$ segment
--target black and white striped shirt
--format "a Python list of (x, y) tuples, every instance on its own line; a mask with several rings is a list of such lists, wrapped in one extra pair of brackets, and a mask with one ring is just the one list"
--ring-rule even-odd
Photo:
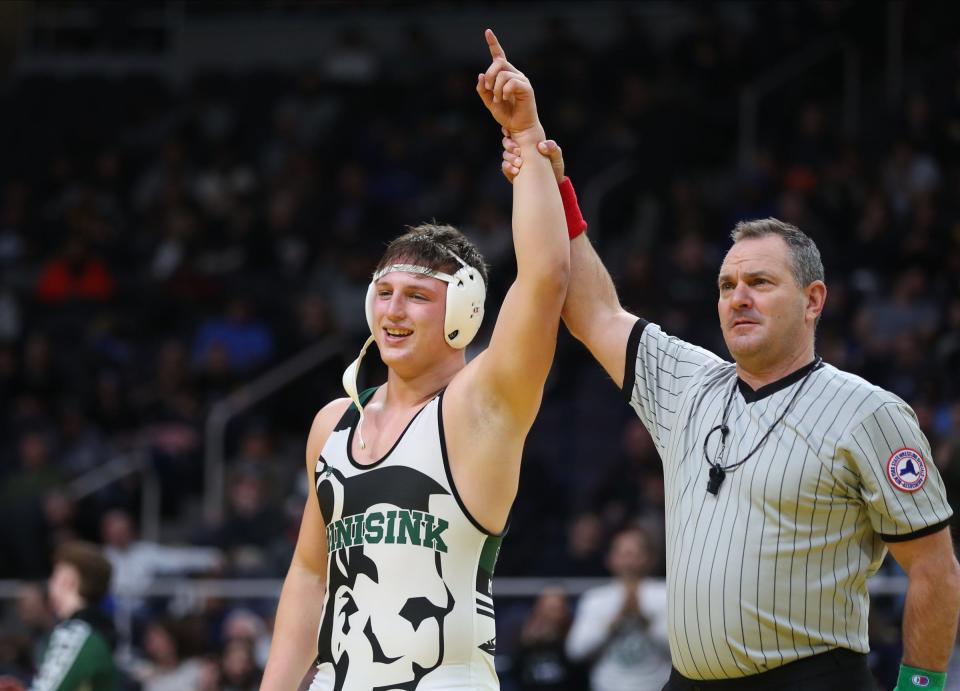
[[(952, 514), (927, 441), (910, 406), (894, 395), (829, 365), (810, 365), (755, 392), (738, 379), (734, 365), (707, 351), (666, 334), (657, 326), (639, 319), (628, 341), (624, 393), (652, 436), (662, 459), (665, 474), (669, 637), (674, 667), (691, 679), (723, 679), (751, 675), (839, 647), (868, 652), (867, 620), (869, 601), (865, 580), (877, 571), (890, 542), (923, 536), (943, 528)], [(744, 465), (727, 475), (716, 497), (706, 491), (709, 467), (704, 457), (704, 439), (719, 424), (730, 395), (725, 466), (748, 455), (771, 426), (775, 427), (761, 448)], [(712, 461), (720, 449), (720, 435), (714, 433), (707, 450)], [(801, 385), (802, 389), (783, 421), (773, 426)]]

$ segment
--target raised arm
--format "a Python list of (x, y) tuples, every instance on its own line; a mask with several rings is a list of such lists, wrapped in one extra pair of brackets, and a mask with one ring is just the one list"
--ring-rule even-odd
[(570, 332), (585, 345), (617, 385), (622, 388), (625, 372), (627, 343), (631, 332), (638, 318), (628, 312), (620, 305), (612, 279), (585, 233), (571, 241), (571, 279), (562, 313), (563, 320)]
[[(618, 386), (622, 387), (625, 370), (627, 341), (638, 318), (624, 310), (619, 301), (611, 276), (597, 254), (586, 234), (580, 234), (570, 242), (570, 280), (562, 313), (563, 320), (570, 332), (588, 348)], [(505, 130), (503, 139), (504, 157), (502, 168), (505, 176), (516, 186), (521, 169), (525, 170), (531, 160), (525, 149)], [(562, 151), (554, 140), (546, 140), (538, 144), (536, 159), (549, 158), (556, 183), (561, 183), (564, 175)]]
[(326, 587), (327, 545), (324, 521), (320, 511), (313, 478), (315, 466), (326, 439), (349, 403), (348, 399), (340, 399), (324, 407), (314, 419), (307, 442), (306, 467), (309, 489), (296, 546), (280, 596), (269, 656), (259, 691), (289, 691), (298, 687), (317, 656), (317, 637)]
[(486, 36), (492, 60), (486, 72), (478, 76), (476, 89), (484, 104), (499, 123), (508, 129), (520, 150), (526, 153), (530, 162), (514, 183), (513, 235), (517, 264), (517, 276), (503, 303), (487, 350), (470, 363), (463, 377), (474, 403), (504, 423), (503, 432), (525, 436), (537, 412), (545, 380), (554, 356), (558, 326), (569, 274), (569, 248), (562, 205), (549, 160), (535, 155), (537, 143), (544, 139), (544, 130), (538, 118), (533, 90), (528, 79), (509, 63), (493, 32), (488, 30)]

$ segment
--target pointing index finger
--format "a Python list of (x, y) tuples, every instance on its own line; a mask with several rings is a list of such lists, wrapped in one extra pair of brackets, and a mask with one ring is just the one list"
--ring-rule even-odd
[(494, 59), (501, 58), (506, 60), (506, 55), (497, 38), (493, 31), (490, 29), (486, 29), (485, 33), (485, 37), (487, 41), (491, 56)]

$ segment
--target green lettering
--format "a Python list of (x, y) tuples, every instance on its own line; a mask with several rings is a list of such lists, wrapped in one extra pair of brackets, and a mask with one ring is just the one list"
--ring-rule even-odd
[(401, 544), (406, 544), (408, 536), (412, 545), (421, 545), (421, 537), (420, 530), (424, 515), (422, 512), (404, 510), (400, 512), (400, 519), (399, 532), (397, 541)]
[(328, 552), (332, 553), (332, 552), (336, 550), (335, 539), (335, 533), (332, 525), (326, 525), (326, 537), (328, 545)]
[(329, 553), (348, 547), (363, 544), (409, 544), (422, 546), (445, 553), (449, 550), (442, 536), (449, 526), (448, 521), (420, 511), (392, 510), (385, 512), (373, 512), (367, 515), (355, 514), (335, 521), (326, 527), (326, 535)]
[(382, 541), (384, 534), (383, 524), (384, 516), (382, 512), (375, 512), (367, 515), (365, 521), (364, 529), (365, 533), (365, 540), (371, 544), (377, 544)]
[(360, 545), (364, 543), (363, 518), (363, 514), (357, 514), (350, 517), (348, 521), (351, 527), (351, 533), (353, 541), (352, 545)]
[(447, 520), (426, 514), (424, 523), (426, 530), (423, 542), (424, 546), (430, 547), (441, 552), (445, 553), (449, 550), (442, 538), (442, 533), (450, 526)]
[(396, 542), (395, 523), (397, 512), (392, 510), (387, 512), (387, 523), (385, 544), (393, 544)]
[(335, 525), (337, 541), (337, 549), (352, 545), (352, 538), (349, 525), (346, 520), (341, 519), (341, 520), (336, 521)]

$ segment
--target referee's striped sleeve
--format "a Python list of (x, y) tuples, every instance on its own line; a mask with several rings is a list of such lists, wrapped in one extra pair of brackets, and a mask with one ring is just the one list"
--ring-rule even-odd
[(665, 333), (658, 326), (640, 318), (634, 326), (628, 339), (623, 386), (623, 395), (647, 428), (662, 455), (667, 437), (674, 427), (682, 395), (695, 375), (707, 366), (723, 362), (720, 358), (706, 350)]
[(913, 411), (907, 404), (899, 400), (884, 403), (851, 428), (842, 444), (844, 453), (853, 463), (861, 479), (861, 495), (866, 505), (873, 529), (886, 542), (906, 541), (936, 532), (945, 527), (954, 513), (948, 503), (942, 479), (933, 461), (930, 446)]

